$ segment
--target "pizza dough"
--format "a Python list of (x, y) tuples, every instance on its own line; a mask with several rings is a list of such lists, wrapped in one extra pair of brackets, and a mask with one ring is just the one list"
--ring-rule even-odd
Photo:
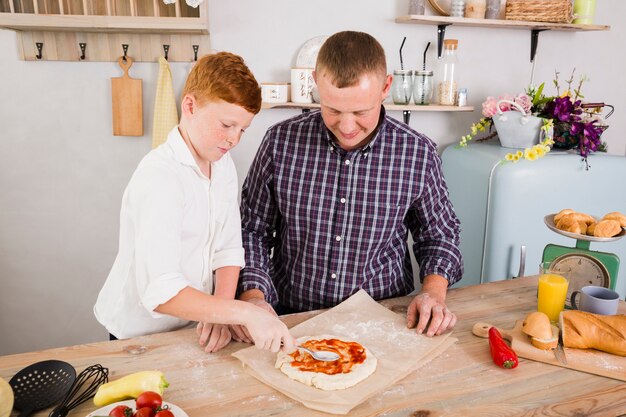
[(340, 359), (332, 362), (324, 362), (313, 360), (310, 355), (298, 350), (290, 354), (280, 351), (277, 356), (276, 366), (291, 379), (322, 390), (338, 390), (352, 387), (365, 379), (376, 370), (377, 359), (368, 349), (358, 343), (345, 340), (337, 336), (329, 335), (321, 335), (319, 336), (305, 336), (297, 339), (298, 344), (313, 350), (332, 350), (340, 354)]

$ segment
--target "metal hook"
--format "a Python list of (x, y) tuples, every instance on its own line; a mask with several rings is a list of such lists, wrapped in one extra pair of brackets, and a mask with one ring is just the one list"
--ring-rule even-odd
[(86, 50), (86, 43), (79, 43), (80, 48), (81, 52), (81, 54), (80, 59), (83, 60), (86, 58), (85, 52)]
[(163, 47), (164, 51), (164, 56), (165, 60), (168, 60), (168, 53), (170, 46), (171, 45), (165, 45), (164, 43)]
[(42, 56), (43, 42), (36, 42), (36, 48), (37, 46), (38, 54), (36, 56), (37, 59), (42, 59)]
[(194, 53), (194, 61), (197, 61), (198, 57), (199, 45), (192, 45)]
[(129, 46), (128, 44), (122, 44), (123, 50), (123, 62), (126, 63), (127, 59), (126, 59)]

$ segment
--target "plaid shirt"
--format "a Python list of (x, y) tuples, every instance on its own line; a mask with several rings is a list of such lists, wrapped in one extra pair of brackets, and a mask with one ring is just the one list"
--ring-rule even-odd
[(420, 279), (429, 274), (443, 275), (452, 285), (462, 276), (462, 258), (458, 247), (460, 224), (454, 212), (442, 174), (440, 159), (432, 142), (406, 125), (386, 116), (383, 108), (378, 129), (370, 143), (360, 149), (345, 151), (336, 144), (318, 112), (306, 113), (272, 126), (268, 131), (257, 153), (243, 186), (241, 208), (246, 267), (241, 271), (239, 291), (260, 289), (270, 304), (280, 303), (298, 311), (333, 307), (363, 287), (375, 300), (405, 295), (415, 289), (407, 241), (409, 229), (413, 235), (415, 256), (420, 267)]

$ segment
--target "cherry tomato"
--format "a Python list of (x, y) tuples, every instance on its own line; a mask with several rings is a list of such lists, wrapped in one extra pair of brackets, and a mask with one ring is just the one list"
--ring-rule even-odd
[(165, 410), (158, 411), (154, 417), (175, 417), (173, 413), (169, 410), (167, 409), (163, 409)]
[(132, 414), (132, 409), (129, 407), (125, 405), (118, 405), (111, 410), (108, 415), (112, 417), (130, 417), (134, 414)]
[(146, 391), (139, 395), (136, 400), (136, 408), (139, 409), (146, 407), (150, 408), (156, 411), (162, 404), (162, 397), (158, 393), (151, 391)]
[(152, 408), (148, 407), (141, 407), (143, 408), (138, 408), (136, 412), (133, 415), (133, 417), (153, 417), (155, 416), (155, 412)]

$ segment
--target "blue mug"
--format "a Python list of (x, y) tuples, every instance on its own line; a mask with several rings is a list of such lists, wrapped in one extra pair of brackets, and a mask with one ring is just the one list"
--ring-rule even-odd
[[(596, 286), (585, 286), (579, 291), (574, 291), (571, 295), (570, 299), (572, 308), (579, 310), (602, 315), (613, 315), (617, 314), (619, 299), (619, 294), (612, 290), (604, 287)], [(580, 295), (580, 304), (575, 303), (577, 295)]]

